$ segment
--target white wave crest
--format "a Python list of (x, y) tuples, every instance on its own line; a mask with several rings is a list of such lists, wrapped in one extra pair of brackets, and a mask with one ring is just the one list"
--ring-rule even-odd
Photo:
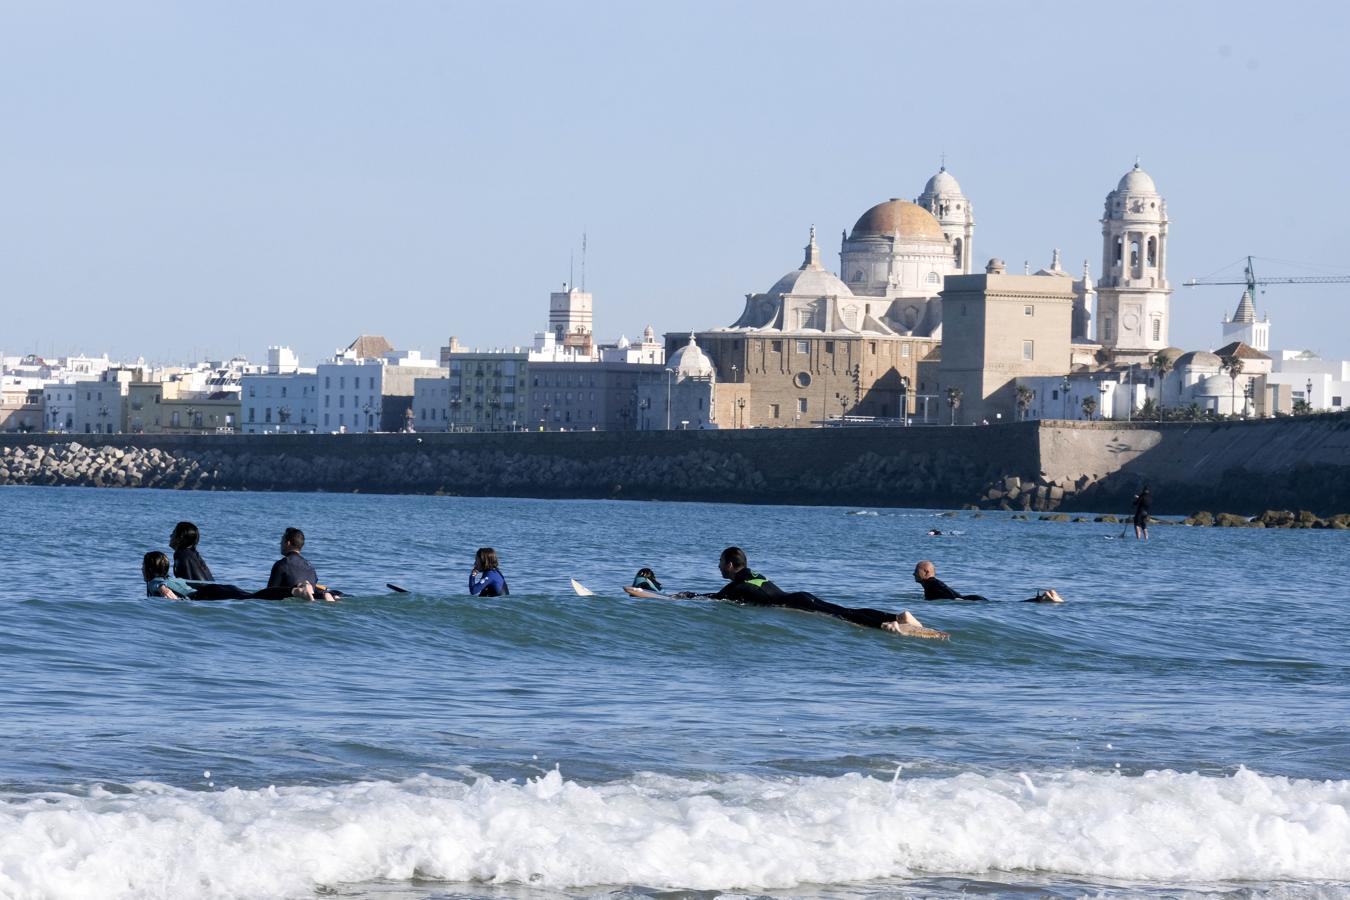
[(698, 780), (646, 775), (593, 787), (565, 781), (556, 770), (524, 784), (483, 778), (468, 783), (421, 776), (401, 782), (200, 792), (141, 782), (127, 793), (13, 795), (0, 806), (0, 896), (16, 898), (310, 896), (316, 886), (419, 877), (455, 882), (522, 883), (556, 887), (633, 884), (686, 889), (781, 888), (933, 873), (975, 874), (995, 870), (1029, 870), (1142, 881), (1350, 880), (1350, 781), (1320, 782), (1263, 776), (1243, 769), (1228, 778), (1161, 771), (1135, 777), (1085, 772), (881, 780), (861, 776), (779, 779), (745, 776)]

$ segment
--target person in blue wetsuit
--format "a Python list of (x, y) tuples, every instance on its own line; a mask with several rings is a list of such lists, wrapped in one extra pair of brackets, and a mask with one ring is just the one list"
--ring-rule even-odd
[(169, 540), (169, 546), (174, 550), (172, 571), (175, 577), (190, 581), (214, 582), (214, 576), (197, 549), (200, 537), (198, 526), (191, 522), (181, 521), (175, 527)]
[(472, 596), (492, 597), (509, 595), (509, 587), (499, 568), (499, 562), (496, 550), (487, 546), (476, 551), (474, 565), (469, 578), (469, 589)]
[(631, 585), (632, 587), (660, 593), (662, 589), (661, 583), (657, 579), (654, 572), (651, 568), (645, 567), (638, 570)]
[(859, 625), (919, 637), (947, 638), (949, 634), (926, 627), (907, 610), (897, 613), (861, 608), (850, 608), (831, 603), (806, 592), (784, 592), (772, 582), (750, 569), (744, 551), (738, 547), (727, 547), (719, 557), (719, 572), (730, 581), (717, 592), (710, 594), (696, 594), (684, 592), (672, 596), (681, 599), (701, 597), (735, 602), (747, 605), (787, 608), (829, 615)]

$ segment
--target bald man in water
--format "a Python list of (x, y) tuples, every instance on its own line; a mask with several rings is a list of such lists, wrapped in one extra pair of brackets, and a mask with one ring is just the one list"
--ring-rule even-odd
[[(914, 580), (923, 587), (925, 600), (954, 600), (985, 601), (989, 599), (979, 595), (964, 595), (957, 592), (937, 578), (934, 564), (927, 560), (922, 560), (916, 565), (913, 575)], [(1041, 602), (1058, 603), (1063, 601), (1056, 591), (1050, 590), (1039, 591), (1035, 597), (1029, 599), (1025, 602)]]

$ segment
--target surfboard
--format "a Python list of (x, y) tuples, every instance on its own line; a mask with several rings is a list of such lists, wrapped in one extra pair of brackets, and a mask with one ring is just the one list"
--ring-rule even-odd
[(585, 587), (574, 578), (573, 577), (570, 581), (571, 586), (577, 595), (585, 597), (594, 596), (594, 592)]
[(665, 594), (645, 589), (630, 586), (626, 586), (622, 589), (629, 595), (637, 598), (648, 599), (675, 599)]

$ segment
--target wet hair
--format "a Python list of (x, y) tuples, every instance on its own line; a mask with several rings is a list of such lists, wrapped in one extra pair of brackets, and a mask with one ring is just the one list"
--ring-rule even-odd
[(650, 567), (642, 567), (636, 574), (635, 579), (642, 578), (646, 578), (655, 586), (657, 590), (661, 590), (661, 585), (654, 572)]
[(304, 533), (298, 528), (288, 527), (283, 534), (283, 541), (289, 543), (297, 553), (303, 548), (305, 541)]
[(936, 572), (934, 564), (930, 561), (926, 560), (922, 560), (916, 564), (915, 571), (917, 575), (920, 571), (925, 571), (928, 573), (928, 577), (936, 577)]
[(720, 561), (728, 564), (738, 569), (746, 567), (748, 563), (745, 552), (739, 547), (732, 546), (723, 550), (720, 556)]
[(199, 542), (200, 536), (198, 528), (193, 522), (181, 521), (175, 527), (169, 541), (169, 546), (175, 550), (182, 550), (195, 548)]
[(477, 550), (475, 556), (475, 568), (480, 572), (485, 573), (491, 570), (499, 568), (499, 562), (497, 552), (492, 547), (484, 547)]
[(159, 551), (152, 551), (145, 554), (143, 558), (142, 575), (147, 582), (155, 578), (163, 578), (169, 576), (170, 564), (167, 555)]

